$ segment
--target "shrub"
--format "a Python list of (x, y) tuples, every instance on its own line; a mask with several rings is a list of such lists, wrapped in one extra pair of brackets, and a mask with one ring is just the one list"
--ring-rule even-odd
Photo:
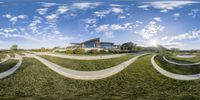
[(73, 50), (71, 49), (69, 49), (65, 51), (67, 52), (65, 53), (69, 54), (73, 54)]
[(88, 51), (88, 53), (94, 54), (98, 54), (100, 52), (96, 49), (91, 49), (93, 50)]
[(108, 50), (109, 53), (114, 53), (114, 51), (112, 50)]
[(102, 50), (98, 51), (102, 54), (104, 54), (108, 52), (105, 50)]
[(77, 54), (84, 54), (85, 52), (85, 50), (81, 48), (78, 48), (72, 51), (74, 52), (72, 53)]
[(65, 53), (65, 51), (54, 51), (57, 53)]

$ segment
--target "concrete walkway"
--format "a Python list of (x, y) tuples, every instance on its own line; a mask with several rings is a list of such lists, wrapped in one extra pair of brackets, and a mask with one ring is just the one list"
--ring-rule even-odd
[(61, 54), (47, 53), (37, 53), (35, 52), (36, 55), (46, 55), (56, 57), (65, 58), (70, 59), (85, 60), (92, 60), (105, 59), (116, 58), (128, 55), (129, 54), (119, 54), (105, 55), (90, 56), (86, 56), (82, 55), (83, 56), (75, 55), (69, 55)]
[(6, 61), (11, 58), (9, 54), (7, 54), (5, 58), (1, 60), (0, 64), (1, 63), (2, 63)]
[(12, 74), (21, 66), (23, 58), (22, 60), (22, 57), (20, 55), (16, 54), (14, 55), (16, 55), (15, 58), (16, 59), (18, 59), (19, 60), (17, 64), (15, 66), (8, 70), (4, 72), (0, 73), (0, 79), (4, 78)]
[(186, 75), (177, 74), (167, 71), (163, 69), (158, 65), (156, 64), (155, 60), (154, 60), (157, 55), (155, 55), (151, 58), (151, 62), (154, 68), (163, 75), (170, 78), (178, 80), (193, 80), (200, 79), (200, 74)]
[(63, 67), (49, 61), (43, 58), (36, 55), (31, 54), (27, 54), (27, 56), (31, 56), (37, 59), (48, 67), (52, 70), (66, 77), (75, 79), (84, 80), (94, 80), (101, 79), (114, 75), (118, 73), (124, 69), (139, 58), (140, 57), (148, 54), (142, 54), (138, 56), (132, 58), (120, 64), (113, 67), (102, 70), (94, 71), (79, 71), (66, 68)]
[(179, 63), (168, 60), (164, 55), (163, 58), (166, 62), (177, 65), (183, 66), (187, 66), (200, 65), (200, 62), (196, 63), (190, 63), (192, 64), (186, 63), (188, 64)]

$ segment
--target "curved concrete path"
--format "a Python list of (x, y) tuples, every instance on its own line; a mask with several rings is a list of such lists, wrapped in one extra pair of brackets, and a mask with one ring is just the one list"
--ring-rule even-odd
[(6, 61), (11, 58), (9, 54), (8, 55), (7, 53), (6, 58), (2, 59), (0, 63), (2, 63)]
[(148, 54), (142, 54), (138, 56), (132, 58), (120, 64), (113, 67), (102, 70), (94, 71), (79, 71), (66, 68), (63, 67), (49, 61), (43, 58), (36, 55), (31, 54), (27, 54), (28, 56), (32, 55), (31, 56), (37, 59), (48, 67), (52, 70), (66, 77), (75, 79), (84, 80), (94, 80), (101, 79), (114, 75), (118, 73), (124, 69), (139, 58), (140, 57)]
[(17, 56), (14, 58), (19, 60), (17, 64), (15, 66), (8, 70), (4, 72), (0, 73), (0, 79), (4, 78), (12, 74), (21, 66), (22, 62), (22, 60), (23, 60), (21, 56), (17, 54), (14, 54)]
[(34, 53), (37, 55), (45, 55), (57, 57), (70, 59), (85, 60), (92, 60), (105, 59), (116, 58), (121, 57), (127, 55), (129, 54), (118, 54), (108, 55), (104, 55), (90, 56), (86, 56), (82, 55), (84, 56), (74, 55), (76, 56), (70, 55), (59, 54), (47, 53)]
[(163, 57), (163, 58), (166, 62), (177, 65), (183, 66), (187, 66), (200, 65), (200, 62), (194, 63), (189, 64), (189, 63), (186, 64), (174, 62), (169, 60), (164, 56)]
[(186, 75), (177, 74), (167, 71), (163, 69), (158, 65), (156, 64), (155, 60), (154, 60), (157, 55), (155, 55), (151, 58), (151, 62), (154, 68), (163, 75), (170, 78), (178, 80), (193, 80), (200, 79), (200, 74)]

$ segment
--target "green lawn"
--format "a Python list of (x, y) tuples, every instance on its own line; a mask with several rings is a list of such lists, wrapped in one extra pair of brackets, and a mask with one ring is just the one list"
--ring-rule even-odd
[(187, 75), (194, 74), (200, 74), (200, 65), (190, 66), (183, 66), (172, 64), (169, 63), (165, 61), (162, 57), (163, 56), (157, 56), (155, 59), (157, 64), (164, 69), (171, 72), (179, 74), (183, 74)]
[(10, 57), (15, 57), (15, 53), (11, 53), (13, 52), (9, 53)]
[(0, 59), (3, 58), (7, 57), (6, 56), (5, 54), (0, 54)]
[(174, 56), (167, 56), (168, 59), (175, 62), (182, 63), (193, 63), (200, 62), (200, 56), (198, 56), (191, 58), (181, 58)]
[(14, 65), (19, 61), (10, 59), (9, 60), (4, 62), (0, 64), (0, 73), (8, 70), (13, 67), (14, 67)]
[(4, 58), (7, 56), (3, 54), (0, 54), (0, 61)]
[(136, 56), (132, 54), (130, 55), (129, 55), (117, 58), (106, 59), (98, 60), (78, 60), (68, 59), (56, 57), (48, 56), (46, 55), (40, 56), (48, 60), (64, 67), (72, 69), (79, 70), (88, 71), (99, 70), (107, 68), (112, 67), (121, 63), (128, 60), (133, 57)]
[(196, 100), (200, 99), (200, 80), (192, 81), (180, 81), (171, 79), (164, 76), (158, 73), (152, 66), (150, 62), (151, 55), (140, 58), (138, 61), (137, 61), (118, 74), (108, 78), (100, 80), (92, 81), (85, 81), (77, 80), (66, 78), (56, 73), (45, 66), (38, 61), (32, 58), (24, 58), (22, 65), (18, 71), (6, 78), (0, 80), (0, 98), (14, 98), (37, 99), (49, 99), (53, 100), (66, 99), (88, 99), (92, 100), (99, 99), (155, 99), (164, 99), (173, 100), (182, 99), (189, 100), (187, 99)]
[[(117, 53), (93, 54), (92, 53), (85, 53), (85, 54), (67, 54), (67, 53), (58, 53), (58, 52), (55, 52), (54, 54), (71, 55), (71, 56), (101, 56), (101, 55), (104, 56), (104, 55), (117, 55)], [(123, 54), (123, 53), (118, 53), (118, 54)], [(125, 54), (125, 53), (124, 54)]]

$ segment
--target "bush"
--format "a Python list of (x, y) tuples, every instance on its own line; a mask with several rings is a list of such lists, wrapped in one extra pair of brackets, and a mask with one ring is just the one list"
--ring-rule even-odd
[(104, 54), (108, 52), (105, 50), (102, 50), (98, 51), (102, 54)]
[(69, 54), (73, 54), (73, 50), (71, 49), (69, 49), (65, 51), (67, 52), (65, 53)]
[(65, 53), (65, 51), (54, 51), (57, 53)]
[(117, 50), (108, 50), (109, 53), (121, 53)]
[(98, 54), (100, 52), (96, 49), (91, 49), (93, 50), (88, 51), (88, 53), (94, 54)]
[(74, 52), (72, 53), (77, 54), (84, 54), (85, 52), (85, 50), (81, 48), (78, 48), (72, 51)]

